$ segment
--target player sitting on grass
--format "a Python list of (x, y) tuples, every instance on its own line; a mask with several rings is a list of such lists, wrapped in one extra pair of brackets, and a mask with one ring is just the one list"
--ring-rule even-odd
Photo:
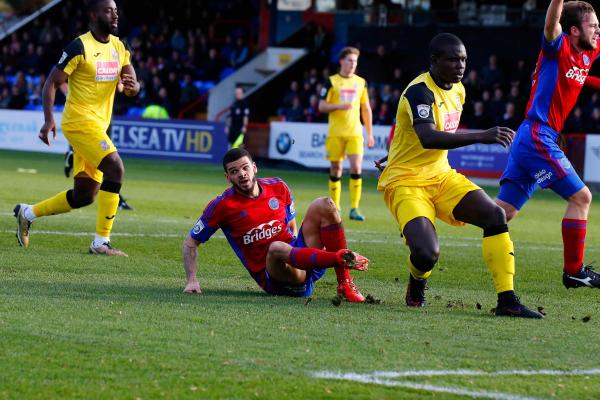
[(468, 223), (483, 228), (482, 248), (484, 260), (491, 272), (498, 298), (495, 314), (531, 318), (542, 318), (541, 314), (529, 309), (520, 302), (513, 289), (513, 278), (515, 271), (514, 251), (503, 210), (491, 200), (483, 190), (449, 166), (447, 150), (476, 143), (510, 145), (514, 134), (509, 128), (496, 127), (483, 131), (461, 134), (456, 134), (465, 98), (465, 91), (461, 81), (466, 65), (466, 49), (461, 40), (452, 34), (444, 33), (434, 37), (430, 43), (430, 71), (420, 75), (411, 82), (403, 93), (397, 111), (395, 132), (390, 146), (388, 162), (379, 179), (378, 189), (384, 193), (385, 203), (400, 226), (400, 231), (410, 250), (408, 262), (410, 272), (405, 304), (412, 307), (421, 307), (425, 305), (425, 291), (427, 279), (438, 259), (440, 250), (435, 224), (436, 217), (450, 224), (460, 226)]
[(294, 203), (288, 187), (280, 178), (256, 178), (257, 168), (248, 151), (237, 147), (226, 153), (223, 160), (225, 176), (232, 186), (209, 203), (183, 243), (183, 260), (187, 278), (186, 293), (202, 293), (197, 278), (197, 257), (199, 244), (207, 241), (220, 227), (231, 246), (251, 276), (266, 293), (306, 298), (312, 294), (315, 282), (323, 276), (326, 268), (334, 267), (338, 281), (337, 294), (351, 302), (365, 302), (365, 297), (356, 289), (348, 269), (367, 270), (368, 259), (346, 248), (346, 239), (339, 212), (331, 199), (325, 197), (314, 200), (309, 207), (299, 232), (296, 225)]

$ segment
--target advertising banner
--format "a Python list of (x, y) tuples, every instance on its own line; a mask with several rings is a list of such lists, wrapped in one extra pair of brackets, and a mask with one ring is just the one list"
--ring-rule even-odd
[(600, 135), (588, 134), (586, 137), (585, 151), (584, 176), (584, 181), (592, 183), (600, 183)]
[(49, 138), (50, 146), (45, 145), (38, 137), (39, 132), (44, 123), (44, 116), (42, 112), (38, 111), (10, 110), (0, 110), (0, 149), (7, 149), (36, 152), (55, 153), (64, 153), (68, 147), (68, 143), (62, 133), (61, 126), (62, 113), (56, 112), (54, 114), (57, 130), (56, 140), (52, 139), (52, 132)]
[[(271, 122), (271, 128), (269, 158), (293, 161), (310, 168), (329, 168), (329, 163), (325, 158), (325, 140), (328, 124), (277, 122)], [(469, 176), (485, 178), (499, 178), (507, 162), (509, 150), (499, 145), (490, 145), (476, 144), (462, 148), (449, 151), (449, 162), (453, 167)], [(374, 126), (373, 130), (375, 141), (375, 146), (372, 150), (365, 147), (363, 170), (376, 170), (373, 161), (387, 155), (386, 144), (391, 126)], [(470, 131), (458, 129), (457, 134), (464, 133)], [(344, 166), (349, 167), (347, 159)]]
[(220, 163), (227, 149), (227, 143), (223, 123), (188, 121), (151, 120), (134, 120), (115, 118), (112, 124), (111, 137), (120, 154), (128, 156), (177, 160), (193, 160), (201, 162)]

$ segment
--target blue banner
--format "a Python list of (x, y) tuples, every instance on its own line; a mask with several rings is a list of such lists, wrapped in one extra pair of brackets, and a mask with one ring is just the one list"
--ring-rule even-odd
[(485, 178), (499, 178), (507, 164), (510, 148), (505, 148), (498, 144), (476, 144), (451, 150), (448, 153), (449, 162), (451, 166), (467, 176)]
[(184, 160), (192, 160), (209, 163), (220, 163), (228, 147), (223, 123), (215, 123), (202, 121), (146, 120), (116, 118), (112, 121), (111, 138), (121, 155), (155, 159)]

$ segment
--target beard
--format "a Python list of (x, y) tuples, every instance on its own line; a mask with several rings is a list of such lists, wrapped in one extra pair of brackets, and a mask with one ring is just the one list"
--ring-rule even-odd
[(239, 193), (247, 196), (251, 195), (257, 181), (257, 177), (253, 177), (252, 182), (252, 183), (249, 189), (246, 189), (241, 186), (237, 183), (236, 182), (232, 182), (232, 184), (235, 190)]
[(585, 39), (580, 42), (580, 47), (584, 50), (595, 50), (596, 46), (593, 45), (596, 43), (596, 39)]
[(100, 19), (98, 19), (96, 25), (97, 28), (100, 34), (104, 35), (108, 35), (111, 34), (115, 36), (119, 35), (118, 34), (118, 26), (113, 28), (113, 26), (108, 21)]

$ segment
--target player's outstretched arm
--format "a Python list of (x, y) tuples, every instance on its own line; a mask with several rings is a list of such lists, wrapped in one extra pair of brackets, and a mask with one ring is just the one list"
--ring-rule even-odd
[(45, 82), (42, 92), (42, 99), (44, 115), (44, 119), (45, 121), (39, 132), (38, 136), (40, 140), (49, 146), (49, 134), (52, 130), (54, 140), (56, 137), (56, 128), (53, 113), (53, 109), (55, 101), (55, 94), (57, 89), (67, 82), (68, 76), (65, 72), (54, 67)]
[(506, 127), (496, 127), (483, 131), (460, 134), (449, 134), (446, 132), (437, 131), (434, 124), (430, 123), (421, 123), (414, 126), (416, 132), (423, 147), (427, 149), (453, 149), (477, 143), (492, 144), (500, 144), (505, 147), (510, 146), (514, 137), (514, 131)]
[(183, 292), (192, 294), (195, 293), (202, 293), (197, 277), (197, 258), (199, 242), (194, 239), (189, 235), (184, 241), (182, 247), (182, 251), (184, 267), (186, 274), (187, 282)]
[(544, 36), (547, 42), (551, 42), (559, 36), (562, 32), (562, 28), (559, 21), (561, 16), (563, 5), (563, 0), (551, 0), (547, 12), (545, 20), (544, 31)]

